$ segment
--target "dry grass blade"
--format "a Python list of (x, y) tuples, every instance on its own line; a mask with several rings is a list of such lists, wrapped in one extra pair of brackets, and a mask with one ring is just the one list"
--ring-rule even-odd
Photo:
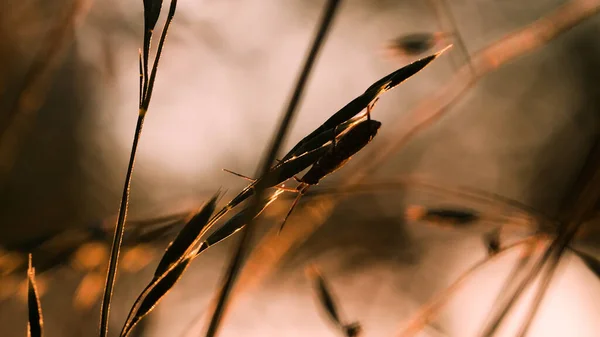
[(124, 332), (130, 324), (134, 324), (129, 321), (136, 317), (134, 314), (139, 311), (150, 291), (162, 279), (170, 279), (168, 275), (173, 273), (173, 269), (191, 261), (187, 258), (191, 255), (192, 248), (199, 239), (207, 225), (211, 216), (214, 211), (220, 193), (216, 193), (211, 200), (202, 207), (200, 211), (195, 214), (181, 230), (173, 241), (169, 244), (158, 265), (151, 281), (144, 289), (133, 304), (131, 308), (123, 330)]
[[(163, 48), (170, 25), (174, 17), (176, 9), (177, 4), (177, 0), (171, 0), (167, 18), (164, 25), (159, 43), (157, 49), (157, 51), (150, 76), (145, 89), (144, 99), (140, 109), (145, 113), (149, 106), (155, 82), (159, 61), (161, 57)], [(147, 75), (147, 69), (146, 71), (146, 77)]]
[(530, 327), (537, 312), (550, 285), (553, 276), (556, 271), (560, 261), (560, 259), (555, 259), (557, 260), (547, 267), (546, 272), (543, 276), (542, 274), (541, 284), (537, 290), (532, 304), (526, 314), (525, 319), (519, 331), (515, 337), (523, 337), (527, 336)]
[(160, 301), (171, 289), (181, 277), (189, 265), (195, 254), (190, 254), (184, 258), (181, 262), (173, 265), (161, 276), (153, 281), (141, 295), (141, 299), (138, 305), (136, 305), (130, 313), (122, 330), (120, 336), (124, 337), (128, 336), (136, 325), (147, 315), (153, 310)]
[[(497, 330), (508, 313), (520, 297), (542, 270), (545, 264), (549, 261), (549, 268), (541, 283), (546, 286), (541, 288), (536, 302), (531, 312), (529, 320), (533, 317), (555, 270), (564, 252), (568, 247), (584, 222), (589, 219), (590, 215), (595, 213), (600, 199), (600, 155), (600, 140), (596, 139), (593, 149), (591, 150), (574, 186), (572, 195), (567, 195), (566, 201), (563, 207), (565, 215), (564, 225), (559, 227), (559, 233), (546, 250), (542, 257), (511, 296), (502, 304), (483, 330), (482, 336), (491, 337)], [(526, 322), (523, 331), (527, 330), (529, 322)]]
[(144, 26), (143, 49), (143, 69), (142, 76), (144, 80), (143, 89), (140, 96), (145, 97), (146, 95), (145, 91), (147, 87), (148, 76), (148, 72), (149, 52), (150, 51), (152, 35), (161, 12), (163, 0), (143, 0), (144, 12)]
[[(329, 0), (317, 33), (311, 47), (291, 98), (280, 125), (264, 160), (260, 168), (257, 176), (262, 177), (270, 170), (272, 163), (275, 159), (290, 125), (298, 104), (302, 95), (311, 70), (320, 49), (324, 41), (339, 4), (340, 0)], [(211, 337), (216, 335), (223, 315), (225, 311), (230, 292), (236, 279), (248, 246), (252, 238), (252, 219), (248, 219), (248, 223), (242, 231), (242, 237), (241, 237), (235, 253), (232, 257), (221, 287), (207, 331), (206, 336)], [(263, 188), (259, 188), (251, 202), (249, 214), (254, 214), (258, 209), (263, 192)]]
[(32, 257), (29, 253), (28, 276), (28, 295), (27, 299), (28, 303), (28, 324), (27, 333), (28, 337), (43, 337), (43, 320), (41, 304), (39, 299), (36, 282), (35, 281), (35, 270), (32, 266)]
[(376, 101), (379, 95), (394, 88), (423, 69), (444, 51), (431, 55), (416, 61), (389, 74), (372, 84), (363, 94), (353, 100), (335, 113), (320, 126), (297, 143), (282, 159), (283, 160), (290, 158), (298, 153), (300, 148), (324, 132), (335, 129), (350, 120)]
[(412, 337), (417, 335), (435, 316), (461, 287), (474, 273), (513, 249), (526, 245), (538, 239), (537, 235), (522, 240), (501, 248), (495, 255), (489, 256), (477, 263), (473, 265), (466, 271), (460, 275), (458, 279), (453, 282), (450, 286), (446, 288), (432, 300), (421, 308), (417, 314), (411, 318), (398, 335), (400, 337)]
[[(110, 304), (112, 296), (115, 279), (118, 267), (118, 262), (119, 254), (123, 238), (128, 205), (131, 180), (139, 141), (141, 134), (144, 121), (150, 102), (152, 90), (155, 80), (158, 64), (169, 26), (175, 13), (177, 0), (172, 0), (169, 11), (168, 16), (163, 29), (150, 79), (144, 82), (142, 87), (143, 91), (140, 95), (143, 99), (139, 109), (133, 141), (120, 204), (119, 213), (112, 243), (111, 252), (104, 293), (101, 306), (100, 329), (100, 337), (106, 337), (108, 334), (108, 323), (110, 311)], [(156, 6), (155, 5), (147, 10), (155, 11), (150, 14), (144, 14), (151, 20), (147, 22), (152, 23), (154, 16), (158, 17), (156, 13)], [(147, 61), (146, 64), (145, 78), (147, 78)], [(145, 0), (145, 11), (147, 2)], [(146, 37), (144, 43), (146, 43)]]
[[(395, 191), (401, 189), (413, 188), (431, 191), (437, 193), (465, 199), (498, 207), (502, 206), (530, 217), (544, 226), (551, 226), (556, 224), (556, 220), (549, 218), (545, 214), (534, 208), (517, 201), (498, 194), (493, 193), (466, 186), (445, 186), (432, 181), (415, 176), (409, 176), (361, 184), (351, 184), (350, 186), (332, 187), (325, 187), (306, 194), (306, 197), (313, 197), (322, 195), (381, 192), (387, 190)], [(427, 209), (415, 209), (416, 213), (424, 213)]]
[(171, 265), (182, 259), (192, 248), (194, 244), (198, 240), (201, 233), (202, 233), (215, 209), (217, 200), (220, 194), (221, 193), (217, 193), (210, 200), (181, 230), (177, 236), (169, 245), (159, 263), (154, 274), (155, 279), (159, 277), (169, 269)]
[(219, 228), (210, 235), (207, 238), (200, 246), (196, 255), (198, 255), (210, 247), (224, 240), (239, 231), (245, 226), (248, 219), (253, 219), (259, 216), (268, 206), (274, 202), (283, 191), (278, 189), (270, 198), (265, 201), (256, 214), (252, 215), (248, 214), (251, 208), (247, 207), (232, 217)]
[(600, 279), (600, 260), (589, 254), (579, 250), (572, 248), (570, 248), (571, 251), (577, 255), (594, 274)]

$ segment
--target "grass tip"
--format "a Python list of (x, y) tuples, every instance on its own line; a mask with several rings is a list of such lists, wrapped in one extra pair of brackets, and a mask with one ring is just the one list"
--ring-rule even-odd
[(435, 56), (436, 58), (440, 56), (445, 52), (453, 47), (453, 44), (450, 44), (448, 45), (440, 51), (436, 53), (435, 52)]

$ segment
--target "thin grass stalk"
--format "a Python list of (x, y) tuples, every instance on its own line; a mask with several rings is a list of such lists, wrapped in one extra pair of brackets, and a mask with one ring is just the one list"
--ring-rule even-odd
[[(505, 64), (540, 47), (591, 17), (600, 11), (600, 0), (572, 0), (567, 2), (533, 23), (501, 38), (471, 56), (479, 78)], [(239, 291), (248, 291), (262, 281), (274, 268), (287, 252), (310, 236), (327, 218), (340, 198), (318, 197), (313, 204), (318, 204), (318, 214), (307, 216), (302, 219), (302, 226), (290, 226), (289, 230), (278, 237), (276, 229), (268, 233), (253, 252), (241, 277)], [(407, 113), (410, 119), (418, 119), (414, 125), (419, 125), (419, 119), (426, 125), (418, 127), (423, 131), (450, 111), (450, 106), (458, 101), (477, 80), (468, 81), (470, 73), (468, 67), (462, 67), (448, 83), (431, 97), (430, 95)], [(392, 155), (402, 148), (410, 140), (403, 136), (401, 138), (391, 142), (387, 146), (378, 148), (371, 156), (367, 156), (356, 165), (356, 170), (345, 181), (345, 186), (351, 186), (362, 181)], [(389, 128), (400, 130), (410, 124), (405, 118), (398, 118)], [(407, 137), (411, 139), (419, 133), (413, 132)]]
[(435, 192), (464, 198), (493, 205), (505, 206), (534, 217), (539, 221), (545, 224), (555, 224), (556, 220), (549, 218), (542, 212), (533, 207), (529, 206), (517, 201), (498, 194), (489, 192), (466, 186), (447, 186), (436, 184), (431, 181), (417, 177), (410, 177), (401, 177), (383, 181), (367, 183), (359, 183), (348, 186), (336, 187), (324, 187), (314, 191), (308, 192), (304, 197), (309, 197), (321, 195), (356, 193), (368, 193), (376, 191), (389, 190), (395, 190), (412, 187), (413, 188), (420, 188)]
[(177, 0), (172, 0), (171, 3), (168, 16), (164, 26), (154, 64), (146, 92), (146, 95), (140, 94), (143, 99), (139, 111), (127, 170), (124, 185), (114, 237), (112, 243), (111, 252), (104, 293), (101, 308), (100, 331), (100, 337), (106, 337), (108, 334), (108, 323), (110, 311), (110, 304), (112, 297), (116, 274), (118, 267), (118, 260), (123, 237), (129, 198), (131, 181), (138, 145), (142, 130), (144, 121), (149, 105), (158, 65), (158, 63), (166, 37), (167, 32), (175, 12)]
[[(257, 177), (264, 176), (270, 169), (288, 130), (297, 107), (301, 98), (311, 70), (324, 41), (339, 4), (341, 0), (329, 0), (318, 31), (306, 60), (303, 68), (281, 123), (258, 173)], [(252, 218), (247, 220), (247, 225), (242, 229), (241, 237), (238, 242), (237, 248), (235, 253), (232, 257), (214, 308), (206, 334), (207, 337), (214, 337), (217, 333), (224, 313), (225, 313), (229, 295), (236, 279), (248, 246), (252, 239), (254, 227)], [(249, 214), (255, 214), (258, 209), (264, 190), (259, 187), (251, 201)]]
[(458, 43), (459, 47), (462, 51), (466, 60), (467, 65), (470, 69), (474, 77), (476, 74), (475, 69), (472, 63), (470, 54), (463, 38), (458, 29), (457, 23), (451, 8), (446, 0), (438, 0), (441, 5), (446, 13), (449, 22), (452, 27), (452, 32)]
[(500, 303), (503, 299), (515, 285), (518, 281), (519, 277), (530, 262), (535, 252), (535, 246), (532, 244), (526, 248), (526, 250), (521, 257), (514, 266), (503, 285), (495, 299), (492, 303)]
[(530, 327), (537, 313), (547, 291), (551, 283), (554, 273), (555, 273), (560, 262), (560, 259), (556, 259), (547, 267), (546, 272), (542, 277), (541, 283), (535, 295), (535, 297), (527, 313), (524, 321), (516, 337), (526, 337)]
[(537, 236), (532, 236), (516, 242), (502, 248), (497, 254), (487, 257), (473, 265), (459, 276), (453, 283), (425, 305), (421, 307), (420, 311), (410, 319), (406, 325), (398, 335), (400, 337), (410, 337), (414, 336), (422, 330), (439, 312), (450, 299), (473, 274), (483, 267), (496, 260), (501, 256), (507, 253), (513, 249), (529, 243), (540, 238)]
[[(567, 211), (569, 218), (569, 222), (559, 228), (559, 234), (546, 251), (540, 261), (523, 281), (513, 295), (501, 308), (491, 321), (484, 328), (482, 335), (488, 337), (492, 336), (498, 328), (506, 315), (514, 305), (522, 293), (537, 276), (546, 262), (551, 258), (550, 266), (557, 264), (563, 253), (568, 247), (582, 225), (596, 209), (600, 196), (600, 163), (598, 155), (600, 148), (597, 140), (594, 149), (591, 150), (584, 166), (581, 171), (580, 177), (574, 186), (580, 188), (576, 189), (577, 196), (572, 200), (567, 201)], [(572, 205), (568, 205), (569, 201)]]
[(100, 332), (100, 337), (106, 337), (108, 334), (108, 323), (110, 308), (110, 304), (113, 292), (114, 284), (118, 266), (118, 260), (124, 232), (124, 228), (128, 205), (131, 179), (139, 141), (145, 116), (141, 111), (138, 117), (131, 151), (123, 189), (116, 228), (112, 243), (109, 265), (101, 309)]

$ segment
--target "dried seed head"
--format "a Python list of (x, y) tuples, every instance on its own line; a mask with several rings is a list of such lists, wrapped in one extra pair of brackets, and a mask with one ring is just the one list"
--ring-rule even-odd
[(424, 206), (420, 205), (411, 205), (406, 208), (405, 212), (405, 216), (407, 220), (416, 221), (421, 220), (425, 215), (427, 211), (427, 210)]
[(485, 235), (483, 239), (489, 256), (492, 256), (496, 254), (500, 251), (501, 247), (500, 235), (500, 231), (501, 230), (497, 229)]

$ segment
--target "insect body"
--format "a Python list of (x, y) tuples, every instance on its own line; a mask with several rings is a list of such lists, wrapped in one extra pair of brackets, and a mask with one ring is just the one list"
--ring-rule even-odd
[(297, 203), (310, 186), (318, 184), (323, 178), (339, 169), (347, 163), (351, 158), (355, 154), (367, 145), (376, 135), (381, 126), (381, 122), (368, 118), (355, 126), (342, 136), (327, 153), (320, 158), (302, 178), (297, 179), (300, 183), (296, 189), (298, 195), (294, 201), (280, 228), (281, 231)]
[(293, 177), (315, 163), (318, 159), (324, 155), (333, 144), (329, 141), (316, 149), (302, 154), (298, 156), (294, 156), (287, 160), (278, 163), (264, 176), (257, 179), (252, 179), (238, 174), (237, 175), (253, 181), (245, 188), (224, 207), (212, 217), (207, 227), (208, 230), (211, 227), (222, 217), (229, 211), (250, 197), (258, 189), (264, 189), (274, 187)]

